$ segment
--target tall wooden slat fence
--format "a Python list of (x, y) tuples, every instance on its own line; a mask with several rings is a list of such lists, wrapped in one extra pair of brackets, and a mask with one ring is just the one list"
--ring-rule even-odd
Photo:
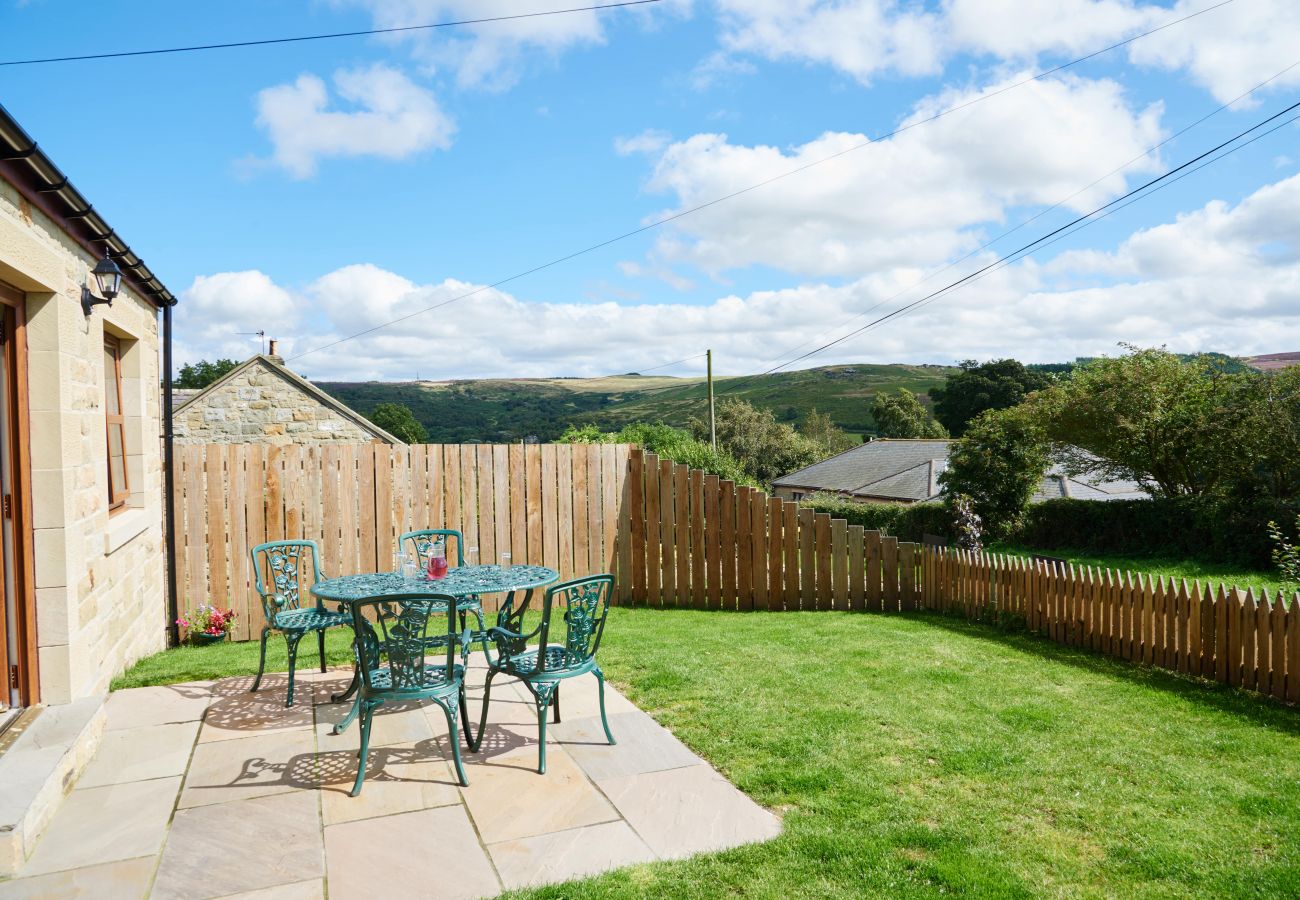
[(1153, 576), (1034, 561), (1020, 557), (906, 543), (732, 482), (713, 478), (635, 448), (631, 449), (627, 498), (629, 556), (620, 585), (622, 600), (639, 605), (709, 609), (809, 611), (827, 610), (893, 612), (934, 610), (978, 620), (1018, 624), (1057, 643), (1216, 680), (1300, 703), (1300, 594), (1288, 597)]
[(398, 536), (405, 531), (429, 527), (459, 528), (484, 563), (510, 552), (512, 563), (547, 564), (566, 577), (618, 570), (620, 542), (627, 543), (630, 518), (619, 513), (625, 503), (629, 449), (628, 445), (290, 445), (282, 447), (210, 444), (178, 447), (177, 489), (173, 501), (178, 529), (178, 585), (182, 610), (208, 600), (237, 610), (233, 638), (240, 641), (259, 634), (263, 615), (253, 589), (249, 548), (264, 541), (298, 538), (317, 540), (327, 576), (390, 570)]

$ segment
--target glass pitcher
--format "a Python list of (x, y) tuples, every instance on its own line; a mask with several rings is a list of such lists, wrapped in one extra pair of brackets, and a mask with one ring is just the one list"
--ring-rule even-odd
[(439, 540), (430, 544), (427, 574), (430, 579), (440, 579), (446, 576), (448, 569), (448, 563), (446, 555), (446, 541)]

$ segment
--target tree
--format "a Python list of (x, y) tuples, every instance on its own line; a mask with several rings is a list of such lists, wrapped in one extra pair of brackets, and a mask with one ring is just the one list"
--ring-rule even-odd
[(731, 456), (722, 451), (714, 451), (709, 443), (696, 439), (687, 431), (664, 424), (631, 423), (615, 433), (601, 432), (598, 426), (591, 424), (581, 426), (569, 425), (556, 443), (586, 444), (591, 443), (624, 443), (637, 444), (644, 450), (654, 453), (663, 458), (739, 483), (755, 486), (753, 480)]
[(1227, 492), (1249, 466), (1243, 457), (1254, 437), (1242, 425), (1251, 413), (1251, 375), (1229, 373), (1209, 358), (1184, 359), (1162, 349), (1129, 348), (1125, 356), (1098, 359), (1079, 368), (1071, 378), (1038, 395), (1031, 404), (1070, 474), (1089, 473), (1116, 480), (1136, 480), (1155, 495), (1174, 496)]
[(428, 439), (426, 429), (415, 417), (410, 408), (400, 403), (381, 403), (374, 408), (369, 418), (375, 425), (408, 444), (416, 444), (425, 443)]
[(799, 426), (799, 432), (805, 437), (819, 446), (825, 456), (835, 455), (858, 445), (861, 441), (836, 426), (829, 416), (812, 408)]
[[(718, 445), (737, 461), (750, 476), (764, 484), (770, 483), (773, 479), (805, 467), (822, 458), (821, 448), (787, 424), (778, 422), (770, 410), (758, 408), (739, 398), (728, 398), (718, 404), (715, 417)], [(696, 440), (708, 441), (708, 422), (693, 418), (690, 424)]]
[(238, 366), (238, 362), (232, 359), (218, 359), (211, 362), (204, 360), (182, 366), (179, 375), (173, 382), (174, 387), (184, 389), (201, 389), (207, 387)]
[(996, 538), (1006, 535), (1017, 525), (1049, 464), (1051, 446), (1043, 429), (1029, 407), (1019, 407), (1005, 410), (986, 410), (970, 423), (961, 439), (954, 443), (949, 453), (947, 469), (938, 477), (945, 493), (952, 497), (964, 495), (970, 498), (988, 536)]
[(1053, 382), (1047, 373), (1029, 370), (1016, 359), (1000, 359), (980, 364), (973, 360), (959, 362), (960, 371), (948, 377), (945, 384), (930, 391), (934, 406), (935, 418), (954, 436), (960, 436), (971, 421), (983, 411), (1009, 408), (1018, 405), (1031, 392), (1044, 389)]
[(872, 414), (879, 436), (887, 438), (944, 438), (949, 435), (941, 424), (928, 416), (924, 407), (912, 392), (900, 387), (897, 391), (890, 393), (881, 392), (876, 395), (872, 410)]

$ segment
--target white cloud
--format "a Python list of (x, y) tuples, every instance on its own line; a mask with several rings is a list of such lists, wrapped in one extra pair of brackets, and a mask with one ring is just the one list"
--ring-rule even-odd
[[(460, 87), (508, 88), (515, 83), (529, 54), (538, 52), (553, 58), (574, 46), (602, 44), (605, 38), (598, 12), (589, 10), (558, 15), (547, 15), (434, 30), (407, 32), (390, 36), (386, 39), (410, 47), (414, 55), (430, 72), (447, 68), (454, 72)], [(397, 28), (441, 22), (470, 20), (541, 12), (558, 8), (551, 0), (335, 0), (341, 5), (360, 6), (369, 12), (376, 28)]]
[(655, 129), (648, 129), (635, 136), (631, 137), (617, 137), (614, 142), (615, 151), (622, 156), (638, 154), (656, 154), (663, 150), (671, 141), (671, 136), (666, 132)]
[(909, 75), (932, 74), (940, 68), (939, 17), (889, 0), (718, 0), (722, 47), (730, 53), (748, 53), (774, 60), (791, 60), (827, 64), (864, 82), (884, 70)]
[[(1058, 58), (1079, 56), (1207, 8), (1206, 0), (1179, 0), (1171, 6), (1134, 0), (1058, 0), (1026, 3), (1021, 0), (945, 0), (934, 12), (902, 0), (717, 0), (722, 54), (707, 57), (704, 69), (725, 67), (733, 55), (746, 55), (829, 66), (865, 83), (882, 74), (912, 76), (933, 74), (963, 53), (1023, 64), (1049, 53)], [(1145, 36), (1121, 51), (1137, 64), (1189, 72), (1191, 79), (1222, 101), (1230, 100), (1296, 61), (1294, 48), (1300, 44), (1300, 4), (1292, 0), (1243, 0)], [(1270, 85), (1275, 89), (1300, 83), (1300, 65)]]
[[(1069, 78), (1038, 81), (870, 146), (853, 149), (868, 140), (864, 135), (832, 132), (787, 151), (775, 147), (735, 145), (723, 134), (699, 134), (666, 147), (656, 164), (648, 187), (676, 195), (670, 214), (724, 196), (842, 152), (840, 157), (679, 219), (657, 242), (651, 257), (661, 264), (691, 262), (714, 274), (758, 263), (805, 275), (857, 276), (886, 267), (924, 265), (947, 259), (978, 245), (980, 224), (1001, 222), (1012, 206), (1054, 203), (1076, 192), (1091, 180), (1137, 156), (1161, 138), (1160, 106), (1132, 110), (1117, 83)], [(1111, 175), (1069, 201), (1069, 208), (1085, 210), (1124, 192), (1125, 175)], [(903, 124), (921, 121), (944, 109), (970, 100), (977, 94), (952, 92), (924, 100)], [(1150, 158), (1131, 167), (1129, 175), (1152, 170), (1158, 161)]]
[[(1217, 10), (1134, 43), (1130, 48), (1130, 58), (1135, 63), (1188, 71), (1194, 81), (1224, 103), (1298, 61), (1296, 49), (1300, 44), (1300, 4), (1292, 0), (1250, 0)], [(1185, 15), (1205, 6), (1201, 0), (1180, 0), (1173, 9), (1161, 12), (1167, 16)], [(1270, 84), (1272, 90), (1300, 84), (1300, 65)]]
[(257, 96), (257, 124), (267, 132), (273, 145), (272, 160), (298, 179), (314, 175), (321, 157), (371, 155), (391, 159), (400, 159), (429, 148), (449, 149), (456, 124), (444, 113), (431, 92), (415, 84), (401, 72), (380, 64), (365, 69), (337, 70), (332, 77), (337, 96), (353, 107), (346, 110), (329, 108), (331, 101), (326, 84), (317, 76), (303, 73), (296, 81), (264, 89)]
[[(417, 314), (400, 324), (291, 362), (294, 369), (318, 379), (427, 378), (510, 376), (598, 375), (649, 368), (712, 346), (721, 373), (739, 374), (765, 370), (794, 346), (837, 336), (845, 320), (902, 291), (872, 316), (922, 296), (919, 269), (893, 268), (838, 285), (818, 284), (720, 297), (709, 303), (541, 303), (454, 279), (422, 285), (374, 266), (355, 264), (324, 275), (299, 295), (279, 287), (259, 272), (229, 273), (198, 279), (181, 299), (179, 332), (182, 360), (233, 354), (230, 333), (264, 326), (286, 342), (287, 357), (410, 313)], [(1010, 355), (1029, 361), (1058, 361), (1115, 351), (1120, 342), (1167, 346), (1176, 351), (1214, 350), (1245, 355), (1300, 347), (1300, 226), (1292, 212), (1300, 205), (1300, 175), (1261, 189), (1235, 206), (1216, 201), (1163, 225), (1137, 232), (1110, 253), (1070, 252), (1044, 264), (1031, 260), (1008, 267), (801, 364), (806, 366), (860, 361), (930, 363)], [(432, 312), (419, 311), (477, 289), (474, 297)], [(963, 273), (983, 264), (972, 259)]]
[(175, 356), (178, 362), (191, 362), (203, 358), (227, 357), (241, 360), (259, 351), (249, 333), (265, 329), (270, 337), (291, 337), (299, 328), (304, 302), (260, 271), (251, 270), (198, 276), (181, 295), (176, 314), (176, 339)]

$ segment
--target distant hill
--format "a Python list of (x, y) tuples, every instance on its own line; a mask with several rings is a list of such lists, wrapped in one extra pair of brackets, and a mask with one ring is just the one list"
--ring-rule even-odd
[(1245, 363), (1254, 368), (1263, 371), (1273, 371), (1283, 369), (1295, 365), (1300, 365), (1300, 352), (1281, 353), (1267, 354), (1246, 358)]
[[(495, 379), (431, 382), (316, 382), (321, 388), (365, 415), (381, 402), (399, 402), (411, 408), (434, 442), (516, 441), (533, 434), (545, 441), (557, 438), (567, 425), (593, 423), (612, 431), (634, 421), (662, 422), (682, 426), (692, 417), (706, 415), (707, 390), (704, 378), (679, 378), (630, 374), (603, 378)], [(835, 365), (793, 372), (715, 379), (716, 398), (736, 396), (773, 411), (779, 420), (795, 423), (814, 407), (830, 416), (842, 429), (860, 435), (873, 430), (870, 409), (876, 392), (904, 387), (928, 399), (927, 392), (956, 370), (942, 365)]]

